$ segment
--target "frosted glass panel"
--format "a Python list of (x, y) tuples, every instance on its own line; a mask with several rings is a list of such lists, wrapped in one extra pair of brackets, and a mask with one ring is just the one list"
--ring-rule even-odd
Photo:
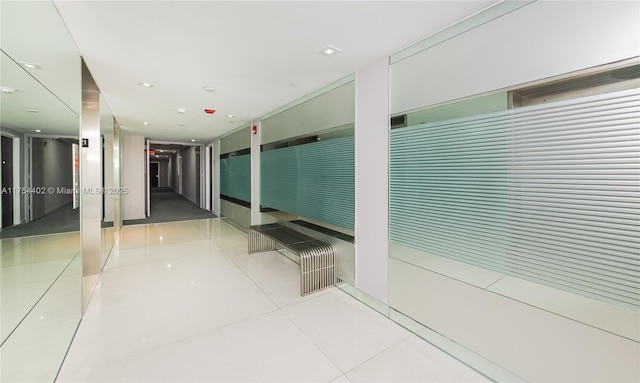
[(634, 309), (640, 308), (640, 158), (638, 150), (640, 146), (640, 91), (636, 89), (466, 118), (413, 126), (392, 131), (390, 143), (390, 238), (392, 242), (433, 254), (453, 259)]
[(234, 198), (249, 203), (251, 200), (251, 179), (250, 154), (243, 154), (245, 155), (231, 156), (220, 160), (220, 192), (221, 196)]
[(324, 222), (344, 228), (353, 229), (354, 223), (354, 137), (347, 137), (261, 152), (261, 205), (267, 207)]

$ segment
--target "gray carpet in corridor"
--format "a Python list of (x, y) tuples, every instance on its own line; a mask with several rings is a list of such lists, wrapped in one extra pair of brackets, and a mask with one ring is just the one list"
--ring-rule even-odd
[(79, 220), (79, 209), (74, 210), (71, 203), (70, 203), (34, 221), (24, 224), (11, 226), (2, 230), (0, 233), (0, 239), (50, 234), (77, 231), (80, 229)]
[[(211, 212), (201, 209), (185, 198), (169, 188), (160, 188), (151, 190), (151, 216), (145, 219), (133, 220), (127, 220), (122, 223), (126, 225), (154, 223), (216, 218)], [(73, 210), (72, 205), (68, 204), (37, 220), (24, 224), (11, 226), (0, 231), (0, 239), (69, 232), (80, 230), (79, 219), (79, 209)], [(112, 226), (112, 223), (103, 223), (103, 227)]]
[(160, 188), (156, 189), (152, 189), (150, 202), (151, 204), (151, 215), (145, 219), (131, 220), (124, 220), (123, 225), (143, 224), (190, 220), (214, 218), (217, 217), (209, 211), (201, 209), (190, 201), (170, 188)]

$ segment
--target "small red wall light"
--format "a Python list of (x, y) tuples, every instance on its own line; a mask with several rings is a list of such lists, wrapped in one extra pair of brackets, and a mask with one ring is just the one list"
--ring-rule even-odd
[(257, 125), (253, 125), (252, 128), (252, 134), (257, 134)]
[(215, 110), (213, 109), (204, 109), (205, 113), (210, 114), (216, 113), (215, 112)]

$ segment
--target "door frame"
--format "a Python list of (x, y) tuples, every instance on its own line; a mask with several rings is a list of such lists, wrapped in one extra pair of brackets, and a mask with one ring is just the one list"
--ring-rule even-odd
[[(79, 150), (79, 143), (80, 139), (77, 136), (61, 135), (28, 134), (24, 136), (26, 141), (25, 144), (25, 181), (24, 183), (27, 189), (33, 188), (33, 181), (32, 177), (33, 171), (32, 144), (33, 144), (32, 139), (35, 138), (41, 139), (62, 138), (74, 140), (78, 140), (78, 144), (76, 144)], [(33, 216), (32, 207), (32, 194), (28, 192), (25, 196), (26, 205), (25, 214), (26, 212), (25, 222), (31, 222)], [(76, 209), (79, 207), (79, 191), (76, 187), (75, 180), (74, 178), (73, 183), (74, 191), (73, 189), (74, 197), (73, 208)], [(72, 154), (71, 162), (74, 167), (73, 175), (79, 177), (79, 169), (75, 169), (75, 159)], [(15, 142), (14, 140), (14, 159), (15, 157)]]
[(150, 178), (153, 174), (153, 172), (151, 170), (151, 164), (157, 164), (158, 166), (157, 179), (158, 177), (158, 189), (160, 186), (160, 173), (161, 175), (160, 166), (160, 162), (158, 161), (150, 161), (149, 164), (150, 164), (149, 171), (149, 176)]
[[(12, 162), (13, 170), (12, 183), (14, 188), (22, 186), (21, 180), (22, 171), (22, 158), (21, 154), (23, 153), (21, 146), (21, 139), (18, 135), (5, 131), (3, 131), (1, 135), (12, 140)], [(22, 223), (22, 204), (21, 193), (12, 193), (13, 225), (18, 225)], [(0, 207), (0, 217), (1, 215), (1, 205)], [(0, 230), (2, 226), (0, 221)]]

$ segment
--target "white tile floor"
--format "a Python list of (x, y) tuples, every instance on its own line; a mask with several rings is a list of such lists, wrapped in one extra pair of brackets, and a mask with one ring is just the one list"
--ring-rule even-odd
[(111, 255), (59, 374), (57, 382), (314, 382), (487, 381), (482, 376), (336, 288), (300, 297), (298, 265), (276, 252), (246, 254), (247, 239), (245, 234), (220, 219), (208, 220), (124, 227)]

